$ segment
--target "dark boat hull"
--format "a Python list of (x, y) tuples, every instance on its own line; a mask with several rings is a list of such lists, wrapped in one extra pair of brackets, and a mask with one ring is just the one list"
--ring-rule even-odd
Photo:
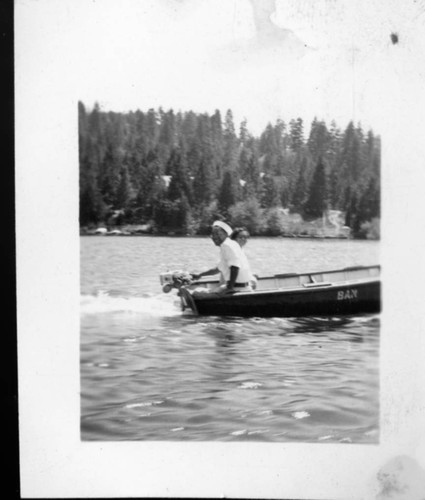
[(190, 307), (194, 312), (203, 315), (258, 317), (291, 317), (351, 315), (369, 313), (379, 313), (381, 309), (381, 288), (379, 279), (372, 281), (297, 289), (293, 290), (281, 290), (238, 293), (231, 295), (205, 294), (198, 297), (186, 290), (182, 290), (181, 299), (184, 307)]

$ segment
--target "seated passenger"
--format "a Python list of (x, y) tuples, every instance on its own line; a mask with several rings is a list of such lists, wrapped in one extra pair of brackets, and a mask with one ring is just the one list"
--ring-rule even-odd
[(251, 286), (254, 290), (257, 286), (257, 280), (256, 276), (252, 274), (248, 260), (243, 247), (245, 246), (250, 235), (247, 229), (243, 227), (239, 227), (234, 229), (230, 237), (231, 239), (236, 241), (240, 246), (242, 250), (242, 257), (244, 261), (246, 266), (249, 270), (250, 277), (249, 280)]

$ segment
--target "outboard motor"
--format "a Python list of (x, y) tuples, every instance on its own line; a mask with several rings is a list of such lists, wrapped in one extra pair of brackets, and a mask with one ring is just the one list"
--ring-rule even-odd
[(187, 272), (183, 271), (168, 271), (160, 274), (160, 282), (162, 286), (163, 293), (168, 293), (174, 288), (179, 289), (183, 286), (191, 285), (193, 279), (191, 274)]

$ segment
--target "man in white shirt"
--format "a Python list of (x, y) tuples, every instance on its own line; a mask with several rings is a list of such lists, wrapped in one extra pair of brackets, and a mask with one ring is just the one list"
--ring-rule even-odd
[(243, 258), (241, 247), (237, 242), (229, 238), (232, 233), (231, 227), (223, 221), (215, 221), (212, 226), (212, 232), (211, 237), (215, 245), (220, 247), (220, 260), (216, 267), (203, 272), (199, 274), (193, 274), (194, 279), (198, 279), (203, 276), (207, 276), (214, 275), (221, 272), (224, 282), (218, 291), (222, 293), (230, 293), (238, 291), (245, 291), (252, 290), (250, 283), (250, 270), (247, 264), (247, 260)]

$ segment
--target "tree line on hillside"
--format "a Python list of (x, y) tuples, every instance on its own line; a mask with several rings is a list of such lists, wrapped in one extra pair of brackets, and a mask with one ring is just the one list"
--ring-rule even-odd
[(155, 233), (206, 234), (213, 219), (224, 219), (236, 225), (245, 224), (253, 234), (280, 234), (275, 228), (281, 213), (299, 214), (306, 221), (319, 218), (329, 210), (339, 210), (345, 214), (345, 222), (354, 236), (365, 236), (365, 227), (380, 219), (380, 137), (351, 122), (342, 131), (333, 120), (330, 126), (315, 117), (307, 136), (302, 118), (292, 119), (287, 123), (280, 119), (274, 124), (269, 123), (258, 137), (250, 134), (246, 120), (235, 126), (232, 111), (228, 109), (223, 119), (218, 109), (212, 114), (157, 109), (122, 113), (102, 111), (97, 103), (90, 111), (79, 101), (78, 107), (80, 188), (80, 226), (85, 228), (99, 225), (148, 224)]

